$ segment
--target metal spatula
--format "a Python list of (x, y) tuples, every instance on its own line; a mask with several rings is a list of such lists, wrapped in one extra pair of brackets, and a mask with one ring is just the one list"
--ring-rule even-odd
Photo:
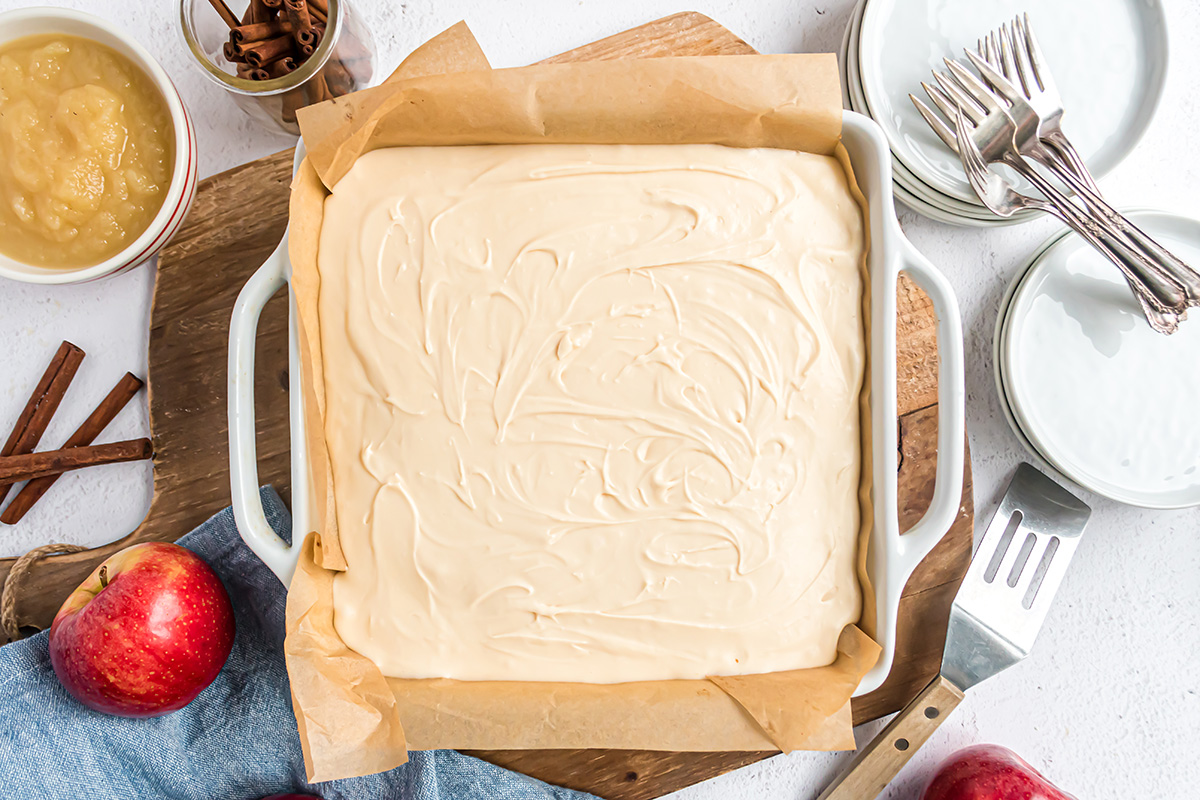
[(1017, 470), (983, 536), (953, 604), (940, 674), (856, 756), (845, 771), (821, 794), (818, 800), (870, 800), (879, 794), (963, 698), (964, 691), (1028, 656), (1090, 516), (1090, 508), (1035, 468), (1023, 463)]

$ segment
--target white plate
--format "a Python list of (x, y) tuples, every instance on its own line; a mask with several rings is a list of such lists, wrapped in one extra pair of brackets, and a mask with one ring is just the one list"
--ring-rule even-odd
[[(917, 213), (940, 222), (961, 226), (978, 227), (996, 227), (1016, 224), (1037, 216), (1037, 212), (1019, 212), (1009, 219), (999, 218), (988, 211), (978, 202), (966, 203), (946, 195), (925, 183), (911, 173), (893, 154), (891, 159), (893, 172), (894, 190), (898, 199)], [(858, 44), (859, 26), (865, 1), (856, 6), (847, 25), (843, 40), (842, 58), (840, 64), (842, 68), (844, 101), (854, 110), (866, 113), (866, 105), (860, 81)]]
[(913, 194), (906, 186), (894, 181), (893, 186), (893, 193), (896, 199), (915, 212), (935, 221), (962, 227), (991, 228), (1018, 224), (1026, 220), (1014, 218), (1000, 218), (993, 216), (982, 219), (950, 212), (931, 204), (923, 197)]
[(1012, 408), (1004, 372), (1001, 367), (1007, 355), (1006, 343), (1009, 328), (1008, 324), (1012, 298), (1022, 281), (1043, 254), (1053, 245), (1068, 235), (1069, 231), (1064, 230), (1044, 241), (1021, 265), (1014, 273), (1014, 277), (1007, 287), (999, 305), (999, 311), (992, 341), (993, 371), (1001, 410), (1013, 433), (1037, 466), (1053, 477), (1069, 482), (1068, 477), (1064, 476), (1045, 459), (1021, 429)]
[(864, 114), (868, 113), (862, 93), (859, 72), (859, 39), (861, 18), (866, 0), (861, 0), (852, 11), (845, 34), (846, 54), (845, 58), (847, 82), (851, 104), (854, 110)]
[[(1123, 503), (1153, 508), (1176, 508), (1200, 505), (1200, 414), (1195, 413), (1200, 390), (1200, 314), (1181, 324), (1177, 333), (1166, 337), (1151, 330), (1118, 270), (1073, 233), (1050, 244), (1016, 286), (1001, 330), (998, 356), (1002, 387), (1017, 426), (1036, 450), (1060, 472), (1083, 487)], [(1131, 219), (1186, 262), (1200, 265), (1200, 222), (1162, 212), (1128, 212)]]
[(920, 81), (930, 81), (932, 68), (944, 70), (942, 57), (962, 57), (962, 47), (974, 46), (978, 38), (1032, 6), (1030, 18), (1064, 100), (1064, 127), (1097, 178), (1107, 173), (1131, 151), (1147, 128), (1160, 97), (1167, 64), (1167, 30), (1159, 0), (1060, 0), (1031, 4), (1024, 0), (873, 0), (864, 8), (858, 38), (860, 80), (869, 115), (882, 126), (894, 155), (912, 172), (933, 188), (967, 203), (976, 199), (956, 158), (931, 131), (907, 97), (909, 93), (921, 95)]
[[(841, 83), (843, 105), (844, 109), (854, 110), (850, 100), (847, 69), (847, 56), (850, 48), (852, 25), (848, 19), (838, 51), (838, 64)], [(851, 15), (851, 20), (858, 9), (857, 5)]]

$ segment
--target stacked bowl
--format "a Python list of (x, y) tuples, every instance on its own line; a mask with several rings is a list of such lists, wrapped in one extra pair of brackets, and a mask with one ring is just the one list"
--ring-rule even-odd
[[(873, 118), (882, 128), (891, 148), (895, 198), (926, 217), (951, 224), (982, 227), (1020, 223), (1039, 213), (1025, 210), (1003, 220), (982, 206), (966, 179), (958, 159), (927, 126), (908, 97), (911, 92), (928, 104), (920, 82), (932, 82), (931, 70), (945, 71), (942, 58), (963, 58), (962, 47), (974, 47), (979, 38), (1027, 10), (1064, 100), (1064, 127), (1097, 179), (1110, 171), (1133, 149), (1149, 124), (1161, 93), (1167, 65), (1167, 31), (1162, 9), (1157, 0), (1067, 0), (1034, 4), (1024, 0), (860, 0), (850, 16), (839, 53), (845, 106)], [(1016, 178), (1018, 191), (1029, 186)]]

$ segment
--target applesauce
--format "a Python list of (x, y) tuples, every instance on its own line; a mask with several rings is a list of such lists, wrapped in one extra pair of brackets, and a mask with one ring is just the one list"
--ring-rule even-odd
[(46, 267), (71, 268), (95, 265), (119, 253), (148, 228), (165, 199), (173, 167), (174, 131), (167, 103), (149, 77), (129, 59), (104, 45), (78, 36), (51, 34), (18, 39), (0, 46), (0, 253), (24, 263)]

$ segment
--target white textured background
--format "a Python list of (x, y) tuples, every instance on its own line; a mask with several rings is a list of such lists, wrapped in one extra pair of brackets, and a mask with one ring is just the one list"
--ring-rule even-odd
[[(987, 740), (1011, 746), (1080, 798), (1195, 798), (1200, 784), (1200, 667), (1200, 513), (1136, 511), (1084, 493), (1095, 514), (1032, 658), (975, 689), (884, 796), (914, 799), (934, 763), (960, 746)], [(777, 0), (702, 2), (685, 7), (665, 0), (525, 0), (519, 3), (482, 0), (356, 0), (376, 36), (382, 71), (390, 71), (414, 46), (460, 19), (466, 19), (495, 67), (522, 65), (681, 9), (706, 12), (765, 53), (835, 51), (853, 0)], [(152, 265), (123, 276), (83, 287), (40, 288), (0, 281), (0, 427), (7, 429), (61, 338), (70, 338), (90, 354), (45, 440), (49, 446), (61, 442), (126, 369), (144, 376)], [(998, 410), (989, 348), (1000, 296), (1015, 267), (1057, 226), (1048, 220), (991, 232), (948, 227), (901, 210), (901, 222), (914, 243), (949, 276), (959, 295), (967, 331), (968, 405), (978, 519), (986, 522), (1011, 471), (1023, 455)], [(1166, 0), (1173, 50), (1165, 95), (1152, 129), (1132, 156), (1102, 183), (1114, 203), (1200, 214), (1200, 106), (1195, 86), (1200, 73), (1200, 5), (1190, 0)], [(175, 28), (176, 4), (79, 0), (66, 4), (115, 19), (130, 29), (167, 68), (192, 112), (199, 132), (202, 176), (287, 147), (291, 141), (254, 126), (186, 61)], [(138, 523), (149, 503), (151, 474), (145, 465), (118, 465), (66, 476), (18, 527), (0, 529), (0, 555), (11, 555), (51, 540), (98, 544), (124, 534)], [(774, 758), (680, 793), (676, 799), (813, 798), (847, 755), (796, 754)], [(106, 435), (109, 440), (141, 435), (147, 426), (144, 406), (125, 410)], [(860, 742), (879, 728), (877, 723), (859, 729)], [(0, 12), (24, 4), (0, 0)]]

